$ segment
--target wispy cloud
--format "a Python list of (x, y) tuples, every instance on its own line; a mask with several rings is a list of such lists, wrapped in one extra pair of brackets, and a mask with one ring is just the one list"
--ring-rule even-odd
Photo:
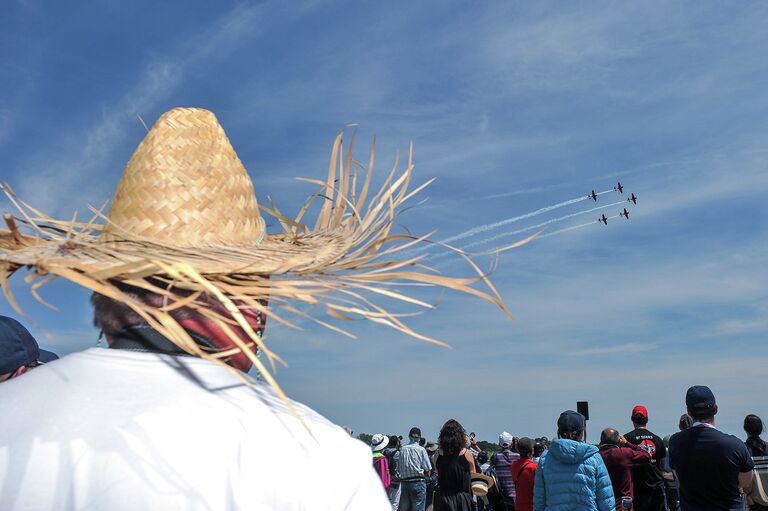
[(628, 354), (633, 354), (651, 351), (656, 349), (658, 345), (651, 343), (644, 343), (629, 343), (610, 346), (592, 348), (577, 350), (570, 352), (569, 355), (582, 357), (587, 356), (609, 355)]
[[(110, 104), (103, 106), (91, 124), (62, 134), (67, 150), (41, 148), (28, 165), (16, 174), (22, 178), (15, 190), (25, 201), (41, 207), (48, 214), (67, 214), (76, 207), (87, 214), (86, 203), (98, 206), (110, 197), (120, 170), (128, 160), (125, 156), (127, 141), (131, 138), (138, 140), (143, 130), (137, 117), (153, 113), (175, 95), (175, 91), (185, 80), (188, 69), (209, 59), (224, 57), (245, 38), (254, 34), (258, 26), (259, 7), (238, 6), (213, 22), (210, 28), (181, 41), (167, 51), (149, 59), (134, 83), (128, 85), (120, 96)], [(172, 100), (170, 106), (179, 106)]]

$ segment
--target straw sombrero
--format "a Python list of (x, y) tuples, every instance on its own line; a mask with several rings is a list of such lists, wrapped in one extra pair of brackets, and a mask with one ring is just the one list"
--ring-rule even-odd
[(489, 491), (493, 486), (494, 482), (493, 478), (481, 473), (472, 472), (470, 475), (471, 479), (471, 485), (472, 493), (476, 496), (482, 497), (487, 495)]
[[(446, 287), (480, 297), (507, 311), (498, 293), (480, 272), (468, 278), (446, 277), (418, 264), (419, 256), (397, 257), (427, 238), (390, 232), (403, 203), (429, 183), (409, 191), (413, 166), (410, 156), (405, 170), (398, 174), (395, 166), (376, 194), (371, 188), (374, 150), (364, 176), (357, 173), (363, 166), (352, 158), (353, 137), (345, 155), (343, 131), (335, 138), (326, 181), (304, 179), (321, 187), (292, 220), (276, 209), (258, 205), (252, 181), (213, 113), (198, 108), (176, 108), (160, 116), (127, 164), (107, 214), (95, 210), (90, 222), (52, 219), (18, 199), (6, 184), (3, 190), (19, 211), (16, 217), (5, 215), (6, 230), (0, 230), (0, 285), (16, 309), (7, 279), (22, 266), (32, 270), (33, 289), (59, 276), (128, 305), (158, 331), (191, 354), (218, 360), (233, 353), (207, 351), (198, 346), (163, 308), (151, 308), (126, 294), (125, 287), (140, 287), (166, 296), (170, 308), (175, 303), (193, 308), (224, 323), (240, 325), (272, 363), (278, 359), (249, 326), (238, 308), (251, 307), (281, 323), (290, 325), (289, 315), (307, 316), (329, 328), (351, 336), (337, 326), (314, 318), (296, 304), (322, 305), (327, 316), (345, 320), (362, 317), (428, 341), (440, 342), (410, 330), (397, 316), (372, 300), (376, 296), (426, 307), (431, 305), (407, 296), (393, 286), (413, 284)], [(217, 298), (228, 312), (220, 316), (196, 298), (201, 293)], [(267, 234), (260, 209), (278, 219), (283, 232)], [(312, 227), (304, 219), (312, 205), (320, 208)], [(233, 335), (237, 348), (252, 356), (245, 343)], [(258, 369), (274, 384), (259, 360), (252, 358)], [(268, 297), (271, 307), (263, 306)]]

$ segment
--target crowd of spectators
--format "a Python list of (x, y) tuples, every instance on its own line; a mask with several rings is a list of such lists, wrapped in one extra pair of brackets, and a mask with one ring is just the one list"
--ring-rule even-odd
[(407, 445), (402, 447), (398, 436), (373, 435), (372, 443), (374, 464), (388, 493), (393, 511), (557, 511), (562, 510), (635, 511), (768, 511), (768, 447), (762, 438), (763, 424), (758, 416), (750, 414), (744, 420), (745, 441), (719, 431), (714, 424), (718, 409), (713, 392), (706, 386), (694, 386), (687, 390), (685, 400), (687, 411), (679, 420), (679, 432), (662, 439), (648, 428), (649, 412), (645, 406), (634, 406), (630, 415), (633, 430), (622, 435), (614, 426), (603, 429), (597, 446), (585, 442), (586, 420), (581, 414), (570, 410), (564, 411), (557, 420), (557, 439), (516, 437), (505, 431), (499, 435), (497, 452), (481, 451), (472, 433), (452, 418), (441, 427), (437, 444), (426, 441), (417, 427), (410, 429)]
[[(406, 439), (396, 435), (375, 434), (371, 438), (372, 464), (394, 511), (557, 511), (562, 510), (635, 511), (768, 511), (768, 446), (762, 438), (763, 422), (757, 415), (747, 415), (744, 420), (745, 441), (719, 431), (714, 423), (719, 407), (709, 387), (696, 385), (689, 388), (685, 397), (686, 412), (679, 419), (679, 432), (662, 439), (648, 428), (649, 412), (645, 406), (635, 406), (629, 414), (633, 429), (622, 435), (616, 427), (603, 428), (597, 447), (586, 442), (586, 418), (578, 412), (566, 410), (557, 418), (557, 439), (517, 437), (505, 431), (498, 436), (498, 450), (488, 452), (481, 450), (473, 433), (468, 433), (458, 421), (450, 419), (441, 427), (437, 442), (428, 442), (419, 427), (411, 427)], [(0, 316), (0, 382), (15, 379), (58, 357), (41, 349), (26, 329), (13, 319)], [(374, 491), (368, 497), (372, 503), (378, 499)], [(367, 484), (368, 492), (378, 484)]]

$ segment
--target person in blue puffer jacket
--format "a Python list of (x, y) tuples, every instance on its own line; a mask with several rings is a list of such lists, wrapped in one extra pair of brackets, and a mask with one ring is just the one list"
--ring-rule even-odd
[(569, 410), (561, 414), (557, 423), (559, 437), (541, 457), (535, 477), (534, 492), (534, 511), (614, 511), (616, 507), (611, 481), (605, 465), (596, 447), (583, 442), (585, 427), (585, 419), (580, 413)]

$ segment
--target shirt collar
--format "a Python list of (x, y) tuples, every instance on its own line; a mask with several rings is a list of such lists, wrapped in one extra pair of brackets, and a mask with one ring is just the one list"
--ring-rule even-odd
[(704, 427), (713, 429), (717, 429), (714, 425), (697, 421), (690, 426), (693, 427)]

